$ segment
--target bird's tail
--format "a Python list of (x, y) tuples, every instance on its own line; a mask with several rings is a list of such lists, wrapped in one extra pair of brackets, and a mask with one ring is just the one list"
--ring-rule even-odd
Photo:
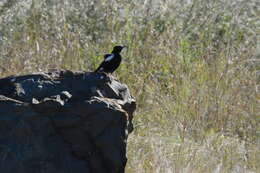
[(100, 65), (94, 72), (97, 73), (98, 72), (102, 72), (102, 69)]
[(95, 73), (99, 72), (99, 69), (97, 69), (94, 71)]

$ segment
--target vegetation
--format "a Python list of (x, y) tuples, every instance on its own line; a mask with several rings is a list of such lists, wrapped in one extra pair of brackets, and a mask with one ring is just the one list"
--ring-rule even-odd
[(260, 172), (260, 153), (259, 76), (259, 33), (259, 2), (255, 0), (149, 0), (142, 1), (134, 0), (104, 0), (100, 1), (68, 0), (59, 1), (45, 0), (5, 0), (0, 2), (0, 76), (16, 75), (57, 68), (91, 71), (102, 61), (104, 53), (110, 52), (113, 46), (119, 44), (126, 44), (128, 48), (123, 54), (124, 60), (120, 67), (115, 73), (116, 77), (127, 84), (130, 88), (138, 103), (138, 108), (134, 118), (135, 130), (129, 137), (128, 146), (128, 159), (127, 172), (167, 173), (207, 173), (212, 172), (217, 173)]

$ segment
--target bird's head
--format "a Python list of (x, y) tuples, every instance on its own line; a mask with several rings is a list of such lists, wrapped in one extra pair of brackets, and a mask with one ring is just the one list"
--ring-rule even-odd
[(126, 47), (127, 46), (116, 46), (114, 47), (112, 52), (115, 53), (119, 53), (123, 50), (122, 49)]

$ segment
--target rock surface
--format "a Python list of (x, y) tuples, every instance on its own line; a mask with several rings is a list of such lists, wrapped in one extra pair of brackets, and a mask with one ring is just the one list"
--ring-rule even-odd
[(133, 129), (131, 121), (136, 106), (135, 101), (130, 94), (126, 85), (120, 83), (112, 77), (102, 73), (89, 73), (65, 71), (54, 71), (49, 73), (43, 73), (21, 76), (13, 76), (1, 79), (0, 80), (0, 172), (7, 173), (123, 173), (127, 159), (126, 156), (126, 146), (127, 136)]

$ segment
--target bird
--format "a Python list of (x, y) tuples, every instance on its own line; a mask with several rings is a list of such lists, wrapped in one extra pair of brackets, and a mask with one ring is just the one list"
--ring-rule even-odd
[(121, 62), (122, 56), (121, 58), (120, 52), (123, 51), (121, 50), (127, 46), (115, 46), (112, 51), (111, 54), (106, 54), (104, 55), (104, 59), (102, 63), (99, 66), (94, 72), (103, 72), (112, 74), (119, 66)]

